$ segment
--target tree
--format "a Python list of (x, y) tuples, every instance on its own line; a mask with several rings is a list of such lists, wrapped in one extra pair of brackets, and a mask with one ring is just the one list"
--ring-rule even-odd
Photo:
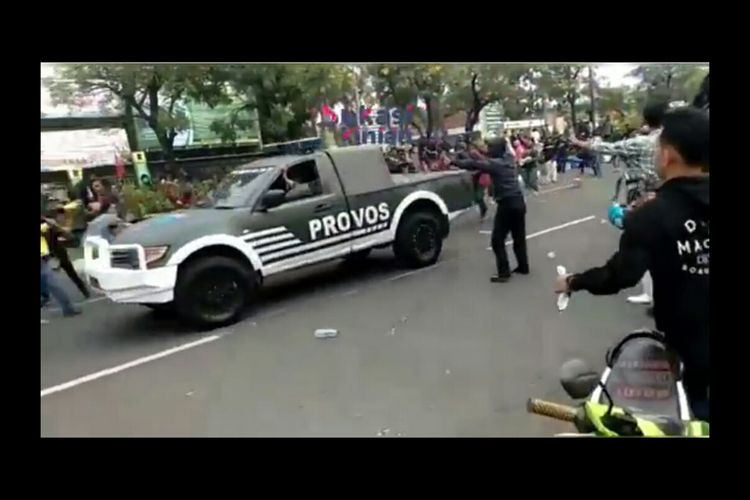
[(652, 64), (648, 65), (639, 65), (629, 75), (642, 79), (639, 88), (647, 93), (649, 97), (662, 98), (671, 101), (684, 101), (691, 102), (698, 92), (701, 83), (708, 71), (708, 67), (700, 65)]
[[(189, 96), (212, 104), (221, 99), (225, 89), (211, 80), (212, 67), (204, 65), (128, 65), (72, 64), (57, 66), (54, 76), (46, 81), (53, 101), (59, 104), (74, 104), (94, 93), (101, 92), (108, 99), (116, 99), (126, 116), (135, 115), (143, 119), (154, 132), (164, 154), (168, 169), (175, 171), (173, 143), (175, 138), (188, 124), (185, 116), (177, 111), (176, 104)], [(131, 127), (133, 123), (127, 123), (125, 127)]]
[(314, 127), (314, 121), (321, 104), (332, 104), (351, 97), (356, 85), (356, 75), (353, 67), (342, 65), (293, 65), (264, 64), (260, 65), (229, 65), (221, 67), (214, 75), (218, 82), (227, 84), (240, 102), (228, 119), (212, 124), (214, 131), (221, 133), (224, 140), (233, 140), (237, 130), (248, 127), (251, 122), (241, 119), (241, 112), (251, 108), (257, 109), (262, 135), (264, 142), (282, 142), (301, 138)]
[(466, 65), (456, 66), (451, 76), (446, 103), (451, 111), (466, 110), (465, 130), (470, 133), (479, 121), (481, 112), (487, 105), (496, 102), (502, 104), (507, 113), (515, 114), (521, 108), (526, 109), (525, 105), (530, 99), (528, 87), (524, 85), (528, 80), (530, 68), (528, 65), (514, 64), (488, 64), (484, 65)]
[(584, 86), (583, 77), (583, 70), (586, 65), (544, 65), (533, 69), (534, 78), (533, 82), (541, 94), (556, 100), (558, 105), (563, 104), (568, 105), (570, 109), (571, 120), (574, 126), (577, 122), (577, 115), (576, 104), (580, 96)]
[(375, 89), (380, 99), (391, 105), (404, 109), (415, 105), (419, 99), (423, 100), (426, 109), (424, 122), (420, 125), (416, 119), (418, 114), (412, 115), (412, 123), (424, 137), (429, 138), (440, 124), (440, 107), (443, 99), (446, 95), (454, 68), (448, 65), (430, 64), (418, 64), (414, 65), (376, 65), (368, 68)]

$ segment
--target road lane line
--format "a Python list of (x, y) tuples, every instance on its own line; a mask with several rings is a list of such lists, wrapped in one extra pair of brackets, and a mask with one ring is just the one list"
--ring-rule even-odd
[[(551, 227), (528, 235), (526, 237), (527, 240), (552, 232), (585, 222), (595, 219), (596, 217), (595, 215), (591, 215), (586, 217), (568, 222), (560, 225)], [(481, 231), (482, 234), (491, 234), (491, 231)], [(512, 240), (510, 240), (505, 243), (506, 245), (512, 245)], [(488, 250), (492, 250), (491, 246), (486, 249)]]
[(424, 268), (414, 270), (394, 276), (386, 279), (388, 281), (395, 281), (399, 279), (429, 270), (438, 268), (442, 262), (440, 262)]
[(67, 390), (74, 387), (133, 368), (137, 366), (181, 352), (205, 344), (215, 341), (221, 338), (224, 334), (208, 336), (193, 342), (180, 345), (148, 356), (142, 357), (126, 363), (91, 374), (57, 385), (41, 390), (41, 398), (51, 394)]

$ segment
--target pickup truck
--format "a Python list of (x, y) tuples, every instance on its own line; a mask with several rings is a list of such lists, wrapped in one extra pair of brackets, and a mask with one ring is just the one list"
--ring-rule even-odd
[(415, 174), (391, 174), (379, 147), (359, 146), (260, 159), (234, 169), (220, 183), (206, 206), (161, 215), (131, 225), (115, 234), (87, 236), (84, 243), (85, 272), (92, 286), (102, 291), (114, 302), (143, 304), (158, 310), (170, 310), (189, 323), (207, 326), (217, 326), (234, 322), (268, 276), (333, 259), (361, 259), (372, 249), (392, 246), (397, 257), (412, 268), (431, 265), (439, 258), (444, 238), (448, 237), (451, 220), (472, 206), (472, 186), (470, 174), (461, 170)]

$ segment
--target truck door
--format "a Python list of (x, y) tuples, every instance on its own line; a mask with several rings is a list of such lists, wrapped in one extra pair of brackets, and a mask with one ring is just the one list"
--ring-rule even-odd
[(267, 239), (268, 243), (255, 243), (254, 247), (260, 258), (266, 275), (295, 268), (333, 258), (345, 256), (351, 251), (347, 242), (346, 225), (338, 215), (347, 213), (346, 201), (330, 162), (321, 161), (321, 156), (314, 156), (289, 165), (269, 189), (283, 189), (287, 192), (282, 203), (257, 215), (263, 219), (263, 227), (285, 227), (285, 233), (271, 236)]

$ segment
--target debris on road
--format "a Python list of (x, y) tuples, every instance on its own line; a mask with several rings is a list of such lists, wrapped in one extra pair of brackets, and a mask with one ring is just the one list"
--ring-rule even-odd
[(396, 331), (396, 329), (397, 328), (393, 327), (388, 334), (389, 335), (394, 336)]
[(408, 319), (408, 317), (407, 316), (403, 316), (401, 319), (401, 323), (405, 323)]
[(446, 375), (450, 375), (451, 373), (450, 369), (446, 369), (445, 372)]
[(324, 329), (316, 329), (314, 334), (316, 338), (324, 339), (327, 338), (334, 338), (338, 336), (338, 330), (334, 329), (328, 329), (322, 328)]
[(600, 222), (600, 224), (606, 224), (607, 222), (607, 220), (605, 219), (601, 219)]
[(383, 437), (388, 436), (389, 432), (390, 434), (390, 430), (389, 428), (385, 428), (378, 432), (377, 435), (379, 437)]
[(555, 252), (551, 251), (547, 253), (547, 257), (550, 259), (554, 259), (556, 255), (555, 256)]
[(186, 393), (185, 396), (190, 397), (194, 394), (194, 391), (190, 391)]

